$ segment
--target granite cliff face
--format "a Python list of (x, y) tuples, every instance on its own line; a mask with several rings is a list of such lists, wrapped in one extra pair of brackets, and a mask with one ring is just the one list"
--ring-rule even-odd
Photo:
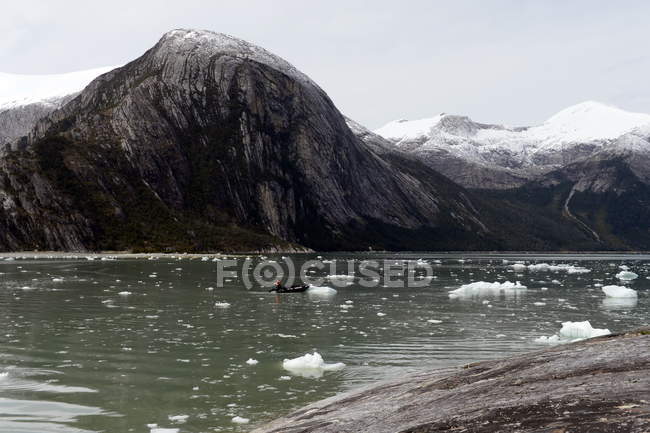
[(468, 195), (449, 180), (397, 154), (389, 158), (357, 138), (324, 92), (308, 78), (283, 60), (262, 49), (235, 38), (206, 31), (175, 30), (165, 35), (159, 43), (137, 60), (98, 77), (75, 98), (38, 122), (27, 138), (0, 162), (1, 227), (0, 244), (1, 249), (243, 249), (288, 248), (298, 245), (320, 249), (346, 249), (389, 248), (393, 249), (478, 248), (498, 245)]
[(31, 130), (39, 120), (45, 117), (61, 106), (72, 98), (71, 96), (53, 99), (49, 101), (37, 102), (4, 109), (0, 109), (0, 153), (11, 149), (10, 144), (21, 137), (28, 135)]

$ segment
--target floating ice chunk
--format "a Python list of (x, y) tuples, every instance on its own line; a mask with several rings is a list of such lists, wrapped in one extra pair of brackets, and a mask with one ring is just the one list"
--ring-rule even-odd
[(336, 294), (337, 292), (335, 289), (327, 286), (310, 286), (308, 290), (308, 293), (313, 295), (324, 296), (332, 296)]
[(608, 329), (598, 329), (592, 327), (589, 321), (585, 321), (581, 322), (563, 322), (559, 335), (564, 338), (575, 339), (582, 339), (591, 338), (599, 336), (608, 335), (611, 333)]
[(377, 312), (377, 316), (381, 317), (386, 316), (386, 314), (382, 312)]
[(520, 263), (516, 263), (510, 266), (510, 267), (516, 271), (522, 271), (526, 269), (528, 267), (524, 264)]
[(292, 359), (285, 359), (283, 362), (283, 368), (288, 371), (296, 375), (309, 378), (318, 378), (323, 376), (324, 372), (340, 370), (345, 367), (345, 363), (335, 363), (329, 364), (325, 363), (322, 357), (317, 351), (312, 354), (305, 354), (304, 356)]
[(558, 334), (548, 337), (543, 336), (536, 339), (533, 341), (540, 343), (552, 344), (572, 342), (595, 337), (612, 334), (608, 329), (600, 329), (592, 327), (589, 321), (577, 322), (562, 322), (562, 327)]
[(250, 419), (238, 416), (234, 416), (231, 421), (234, 423), (239, 424), (246, 424), (250, 422)]
[(287, 334), (278, 333), (277, 336), (281, 338), (299, 338), (295, 335)]
[(65, 279), (61, 278), (53, 278), (52, 281), (55, 282), (61, 282)]
[(257, 365), (258, 363), (258, 361), (256, 359), (250, 358), (246, 361), (246, 364), (253, 366), (253, 365)]
[(579, 267), (571, 266), (566, 269), (569, 274), (580, 274), (587, 273), (591, 272), (591, 270), (583, 267)]
[(562, 341), (560, 341), (560, 337), (557, 335), (553, 335), (551, 336), (541, 336), (535, 339), (534, 338), (534, 342), (544, 344), (558, 344)]
[(331, 280), (354, 280), (355, 278), (355, 276), (351, 275), (346, 275), (340, 274), (342, 275), (329, 275), (327, 278)]
[(217, 301), (219, 302), (215, 302), (214, 306), (218, 308), (228, 308), (232, 305), (230, 303), (223, 301)]
[(123, 296), (128, 296), (132, 294), (132, 292), (128, 291), (122, 291), (118, 293), (118, 295)]
[(622, 271), (615, 275), (620, 280), (633, 280), (637, 278), (638, 278), (638, 274), (635, 273), (630, 271)]
[(610, 285), (602, 287), (602, 291), (604, 292), (607, 297), (616, 298), (636, 298), (638, 293), (634, 290), (626, 287), (613, 285)]
[(453, 299), (455, 298), (483, 296), (496, 296), (502, 293), (507, 294), (515, 294), (519, 291), (526, 290), (526, 286), (520, 284), (520, 282), (513, 283), (509, 281), (503, 283), (495, 282), (491, 283), (482, 281), (472, 283), (463, 285), (459, 288), (449, 292), (449, 297)]
[(583, 267), (565, 264), (553, 265), (546, 263), (540, 263), (538, 264), (532, 264), (527, 266), (528, 270), (533, 271), (545, 271), (566, 272), (570, 274), (577, 274), (588, 273), (592, 270)]
[(168, 416), (168, 419), (173, 422), (176, 423), (185, 423), (189, 417), (189, 415), (176, 415), (172, 416)]
[(178, 428), (160, 428), (154, 425), (156, 427), (150, 427), (150, 433), (176, 433), (180, 432)]
[(434, 319), (430, 319), (426, 321), (429, 323), (434, 324), (438, 324), (443, 323), (441, 322), (443, 321)]

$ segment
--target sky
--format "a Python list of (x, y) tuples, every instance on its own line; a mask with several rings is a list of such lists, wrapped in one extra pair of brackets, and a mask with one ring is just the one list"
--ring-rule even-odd
[(479, 122), (517, 126), (538, 124), (563, 108), (587, 100), (596, 100), (628, 110), (650, 113), (650, 1), (550, 0), (463, 0), (429, 1), (282, 0), (268, 1), (238, 0), (222, 1), (168, 0), (57, 1), (23, 0), (19, 2), (0, 0), (0, 72), (31, 74), (61, 73), (125, 63), (140, 56), (167, 31), (176, 28), (206, 29), (230, 34), (257, 44), (288, 60), (320, 85), (344, 114), (373, 129), (395, 119), (420, 119), (444, 112), (467, 115)]

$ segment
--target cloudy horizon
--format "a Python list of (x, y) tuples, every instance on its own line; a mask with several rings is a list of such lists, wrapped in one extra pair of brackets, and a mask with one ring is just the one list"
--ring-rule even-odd
[(417, 119), (431, 117), (441, 112), (467, 115), (479, 122), (535, 126), (563, 108), (591, 99), (630, 111), (650, 113), (650, 58), (643, 52), (650, 33), (644, 22), (650, 11), (650, 3), (632, 0), (614, 4), (600, 1), (544, 2), (506, 0), (446, 2), (415, 1), (403, 6), (387, 1), (341, 3), (338, 7), (323, 3), (306, 4), (292, 0), (269, 4), (261, 1), (213, 2), (208, 5), (198, 1), (173, 2), (148, 0), (132, 4), (123, 0), (97, 6), (74, 0), (61, 5), (33, 0), (2, 6), (5, 19), (1, 25), (5, 37), (0, 43), (0, 72), (24, 74), (55, 74), (130, 62), (150, 48), (165, 32), (175, 28), (197, 28), (227, 33), (257, 44), (281, 56), (309, 75), (326, 91), (343, 113), (373, 129), (398, 118)]

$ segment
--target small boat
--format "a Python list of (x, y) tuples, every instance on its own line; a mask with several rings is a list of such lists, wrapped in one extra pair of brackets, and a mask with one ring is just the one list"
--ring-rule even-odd
[(268, 291), (270, 292), (281, 293), (301, 293), (307, 291), (309, 287), (309, 285), (294, 285), (290, 287), (285, 287), (283, 286), (279, 288), (274, 288)]

